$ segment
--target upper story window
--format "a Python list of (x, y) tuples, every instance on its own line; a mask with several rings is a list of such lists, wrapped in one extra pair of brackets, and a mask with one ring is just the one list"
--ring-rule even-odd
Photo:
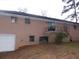
[(30, 24), (30, 18), (29, 17), (25, 17), (25, 24)]
[(65, 32), (68, 32), (68, 28), (69, 24), (65, 23), (64, 24), (63, 26), (65, 27), (63, 27)]
[(77, 24), (74, 24), (73, 27), (76, 31), (77, 28)]
[(17, 19), (17, 17), (11, 16), (11, 21), (12, 23), (16, 23)]
[(48, 31), (55, 31), (56, 29), (55, 22), (48, 22)]

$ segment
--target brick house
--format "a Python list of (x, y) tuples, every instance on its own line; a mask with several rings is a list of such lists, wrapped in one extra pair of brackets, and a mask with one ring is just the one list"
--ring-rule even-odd
[[(46, 42), (52, 42), (53, 40), (55, 35), (53, 35), (57, 32), (62, 31), (67, 31), (69, 32), (71, 36), (73, 41), (79, 41), (79, 25), (77, 22), (76, 27), (74, 22), (71, 22), (67, 21), (54, 18), (53, 18), (42, 16), (37, 15), (29, 14), (22, 12), (12, 11), (0, 10), (0, 45), (1, 43), (0, 47), (0, 51), (8, 51), (12, 50), (11, 51), (19, 48), (20, 47), (27, 45), (32, 45), (44, 43), (41, 41), (45, 38), (47, 39)], [(53, 39), (51, 39), (52, 37)]]

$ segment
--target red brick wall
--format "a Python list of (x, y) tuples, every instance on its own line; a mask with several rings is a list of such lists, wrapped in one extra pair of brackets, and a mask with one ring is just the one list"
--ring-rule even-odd
[[(38, 44), (39, 42), (39, 37), (43, 35), (44, 35), (46, 29), (45, 28), (47, 27), (47, 23), (45, 22), (33, 20), (32, 19), (30, 24), (25, 24), (25, 22), (24, 18), (18, 18), (16, 23), (12, 23), (11, 20), (11, 18), (6, 16), (0, 16), (0, 34), (15, 34), (16, 36), (16, 48), (20, 47), (24, 45)], [(35, 37), (35, 41), (34, 42), (30, 42), (29, 39), (29, 37), (30, 35), (34, 35)]]

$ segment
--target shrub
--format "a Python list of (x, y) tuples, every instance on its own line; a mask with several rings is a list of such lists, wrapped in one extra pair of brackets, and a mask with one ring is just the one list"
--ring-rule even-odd
[(64, 38), (68, 36), (67, 33), (63, 32), (59, 32), (56, 34), (55, 43), (57, 44), (61, 44), (62, 43)]

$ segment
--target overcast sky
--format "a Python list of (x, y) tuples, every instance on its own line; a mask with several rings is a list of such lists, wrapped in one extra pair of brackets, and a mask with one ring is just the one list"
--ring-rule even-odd
[(0, 9), (5, 10), (18, 10), (20, 8), (24, 9), (25, 8), (26, 8), (28, 13), (34, 14), (41, 15), (41, 10), (45, 10), (47, 14), (48, 17), (58, 18), (63, 19), (62, 15), (61, 17), (61, 12), (63, 7), (62, 2), (61, 0), (0, 0)]

